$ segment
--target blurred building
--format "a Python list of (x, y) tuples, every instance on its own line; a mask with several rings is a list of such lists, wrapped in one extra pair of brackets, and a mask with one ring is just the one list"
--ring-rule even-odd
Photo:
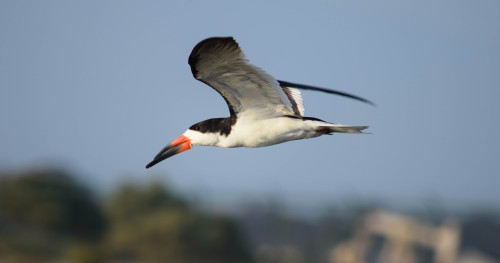
[(409, 217), (397, 214), (378, 211), (366, 215), (356, 229), (353, 236), (348, 240), (338, 245), (330, 253), (330, 263), (450, 263), (497, 263), (499, 262), (481, 252), (473, 250), (460, 251), (461, 229), (458, 221), (450, 219), (441, 224), (435, 225), (421, 222)]

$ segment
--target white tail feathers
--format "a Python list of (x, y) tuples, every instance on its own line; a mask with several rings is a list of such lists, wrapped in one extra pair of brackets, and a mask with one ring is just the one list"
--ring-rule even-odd
[(361, 131), (363, 130), (369, 127), (370, 126), (346, 126), (338, 124), (332, 124), (334, 125), (324, 126), (320, 128), (328, 129), (330, 132), (330, 133), (334, 132), (347, 133), (361, 133), (365, 134)]

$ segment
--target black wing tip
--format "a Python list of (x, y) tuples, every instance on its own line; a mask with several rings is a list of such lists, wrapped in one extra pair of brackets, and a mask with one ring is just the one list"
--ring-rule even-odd
[(239, 45), (231, 35), (227, 37), (211, 37), (203, 40), (198, 43), (193, 49), (188, 59), (188, 64), (190, 65), (193, 75), (196, 79), (197, 74), (197, 70), (196, 66), (200, 59), (201, 54), (209, 50), (219, 48), (225, 48), (229, 46), (233, 47), (235, 49), (239, 49)]
[(331, 94), (333, 94), (353, 99), (369, 104), (375, 107), (377, 106), (375, 103), (367, 99), (355, 95), (340, 91), (323, 88), (317, 87), (301, 84), (294, 83), (280, 80), (277, 80), (280, 85), (281, 86), (298, 88), (299, 89), (310, 90), (319, 91)]
[(377, 107), (377, 104), (372, 101), (363, 98), (355, 95), (347, 94), (347, 93), (345, 94), (350, 95), (346, 97), (349, 97), (353, 99), (355, 99), (368, 104), (374, 107)]
[(201, 54), (202, 49), (205, 49), (210, 48), (217, 45), (223, 45), (229, 43), (236, 43), (236, 42), (233, 37), (229, 36), (230, 37), (213, 37), (207, 38), (199, 42), (193, 49), (189, 57), (188, 62), (191, 66), (195, 64), (196, 64), (196, 59), (199, 58), (200, 52)]

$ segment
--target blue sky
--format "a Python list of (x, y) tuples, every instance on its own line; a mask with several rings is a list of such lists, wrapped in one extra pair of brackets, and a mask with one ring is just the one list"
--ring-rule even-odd
[[(161, 178), (182, 189), (191, 190), (203, 198), (229, 197), (233, 199), (274, 195), (297, 202), (328, 203), (346, 196), (409, 201), (436, 198), (447, 204), (471, 206), (493, 204), (500, 208), (500, 141), (498, 137), (500, 126), (500, 2), (492, 0), (467, 1), (459, 0), (429, 1), (370, 0), (250, 1), (0, 1), (0, 169), (19, 169), (26, 166), (59, 165), (75, 171), (99, 188), (108, 189), (125, 180), (146, 180)], [(192, 124), (208, 118), (228, 116), (228, 110), (222, 98), (214, 91), (192, 77), (187, 61), (192, 48), (200, 41), (210, 36), (234, 36), (252, 63), (279, 79), (341, 90), (365, 97), (377, 103), (375, 107), (338, 97), (307, 91), (303, 92), (307, 115), (342, 124), (370, 125), (371, 135), (339, 134), (256, 149), (199, 147), (171, 158), (148, 170), (143, 168), (162, 147), (181, 134)]]

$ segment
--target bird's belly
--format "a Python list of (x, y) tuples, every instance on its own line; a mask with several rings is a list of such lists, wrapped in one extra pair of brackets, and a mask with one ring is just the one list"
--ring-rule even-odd
[(247, 122), (243, 121), (234, 127), (227, 139), (228, 144), (221, 147), (264, 147), (289, 141), (316, 137), (321, 135), (321, 133), (316, 132), (313, 126), (299, 119), (284, 117), (276, 118), (263, 120), (251, 121)]

